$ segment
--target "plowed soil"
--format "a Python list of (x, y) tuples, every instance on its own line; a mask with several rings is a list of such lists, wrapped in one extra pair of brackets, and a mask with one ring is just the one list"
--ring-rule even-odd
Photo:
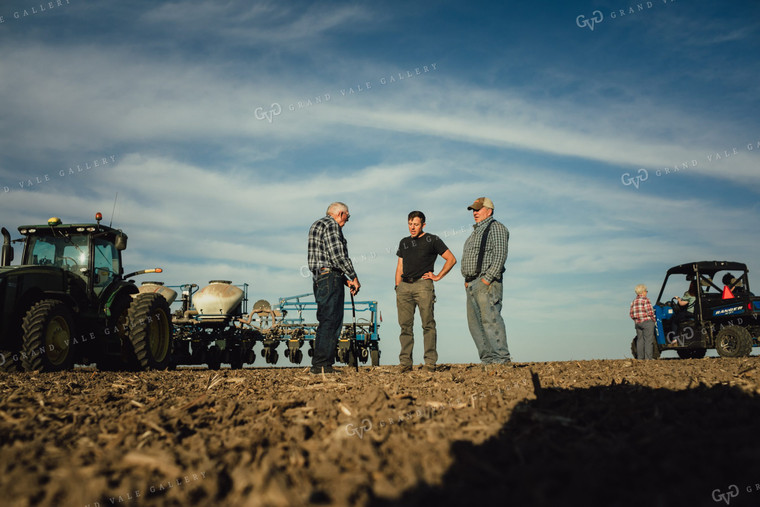
[(336, 375), (311, 375), (305, 367), (208, 371), (114, 372), (80, 369), (69, 372), (0, 374), (0, 503), (13, 506), (260, 505), (392, 505), (639, 506), (760, 505), (760, 358), (740, 359), (663, 360), (655, 361), (618, 360), (519, 364), (511, 368), (484, 371), (479, 365), (450, 365), (443, 371), (399, 374), (390, 366), (344, 370)]

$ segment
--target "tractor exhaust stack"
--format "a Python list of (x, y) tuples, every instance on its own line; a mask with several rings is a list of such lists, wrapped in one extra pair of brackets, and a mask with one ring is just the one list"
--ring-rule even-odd
[(2, 235), (4, 239), (2, 247), (2, 252), (0, 262), (0, 266), (9, 266), (13, 260), (13, 254), (14, 256), (13, 248), (11, 244), (11, 238), (9, 233), (4, 226), (1, 231)]

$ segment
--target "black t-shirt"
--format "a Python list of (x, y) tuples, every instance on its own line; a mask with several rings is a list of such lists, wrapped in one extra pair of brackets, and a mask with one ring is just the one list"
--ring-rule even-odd
[(437, 256), (446, 252), (448, 248), (438, 236), (426, 233), (420, 237), (414, 238), (409, 236), (401, 240), (397, 251), (397, 256), (403, 259), (403, 269), (402, 276), (406, 277), (419, 278), (424, 274), (434, 270), (434, 264)]

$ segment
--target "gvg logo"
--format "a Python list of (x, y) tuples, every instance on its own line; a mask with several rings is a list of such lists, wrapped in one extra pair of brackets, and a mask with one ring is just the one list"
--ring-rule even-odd
[(369, 432), (372, 428), (371, 420), (365, 419), (361, 421), (362, 426), (356, 427), (352, 424), (346, 425), (346, 431), (349, 436), (357, 435), (362, 440), (364, 432)]
[(648, 172), (645, 168), (640, 168), (637, 173), (637, 176), (631, 176), (631, 174), (627, 172), (622, 174), (621, 179), (623, 185), (628, 186), (633, 185), (638, 190), (640, 183), (647, 180), (649, 176)]
[(737, 497), (739, 493), (739, 489), (737, 485), (731, 485), (728, 489), (726, 493), (722, 493), (720, 489), (716, 489), (712, 491), (712, 499), (716, 502), (725, 502), (726, 506), (730, 504), (731, 499)]
[(576, 17), (576, 25), (580, 28), (588, 27), (592, 31), (594, 30), (595, 24), (603, 22), (604, 17), (602, 12), (598, 10), (594, 10), (591, 18), (587, 18), (582, 14)]
[(270, 123), (272, 123), (275, 116), (279, 116), (282, 112), (282, 108), (279, 103), (272, 103), (269, 110), (265, 111), (262, 107), (258, 107), (254, 110), (254, 114), (257, 120), (262, 120), (266, 119)]

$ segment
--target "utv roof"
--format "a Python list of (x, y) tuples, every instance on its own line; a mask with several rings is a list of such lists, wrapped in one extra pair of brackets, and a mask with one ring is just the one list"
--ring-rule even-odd
[(747, 266), (743, 263), (728, 261), (700, 261), (684, 264), (672, 267), (667, 271), (667, 275), (676, 274), (685, 274), (683, 275), (693, 274), (698, 270), (701, 274), (706, 274), (710, 276), (719, 271), (726, 270), (740, 271), (742, 272), (747, 271)]

